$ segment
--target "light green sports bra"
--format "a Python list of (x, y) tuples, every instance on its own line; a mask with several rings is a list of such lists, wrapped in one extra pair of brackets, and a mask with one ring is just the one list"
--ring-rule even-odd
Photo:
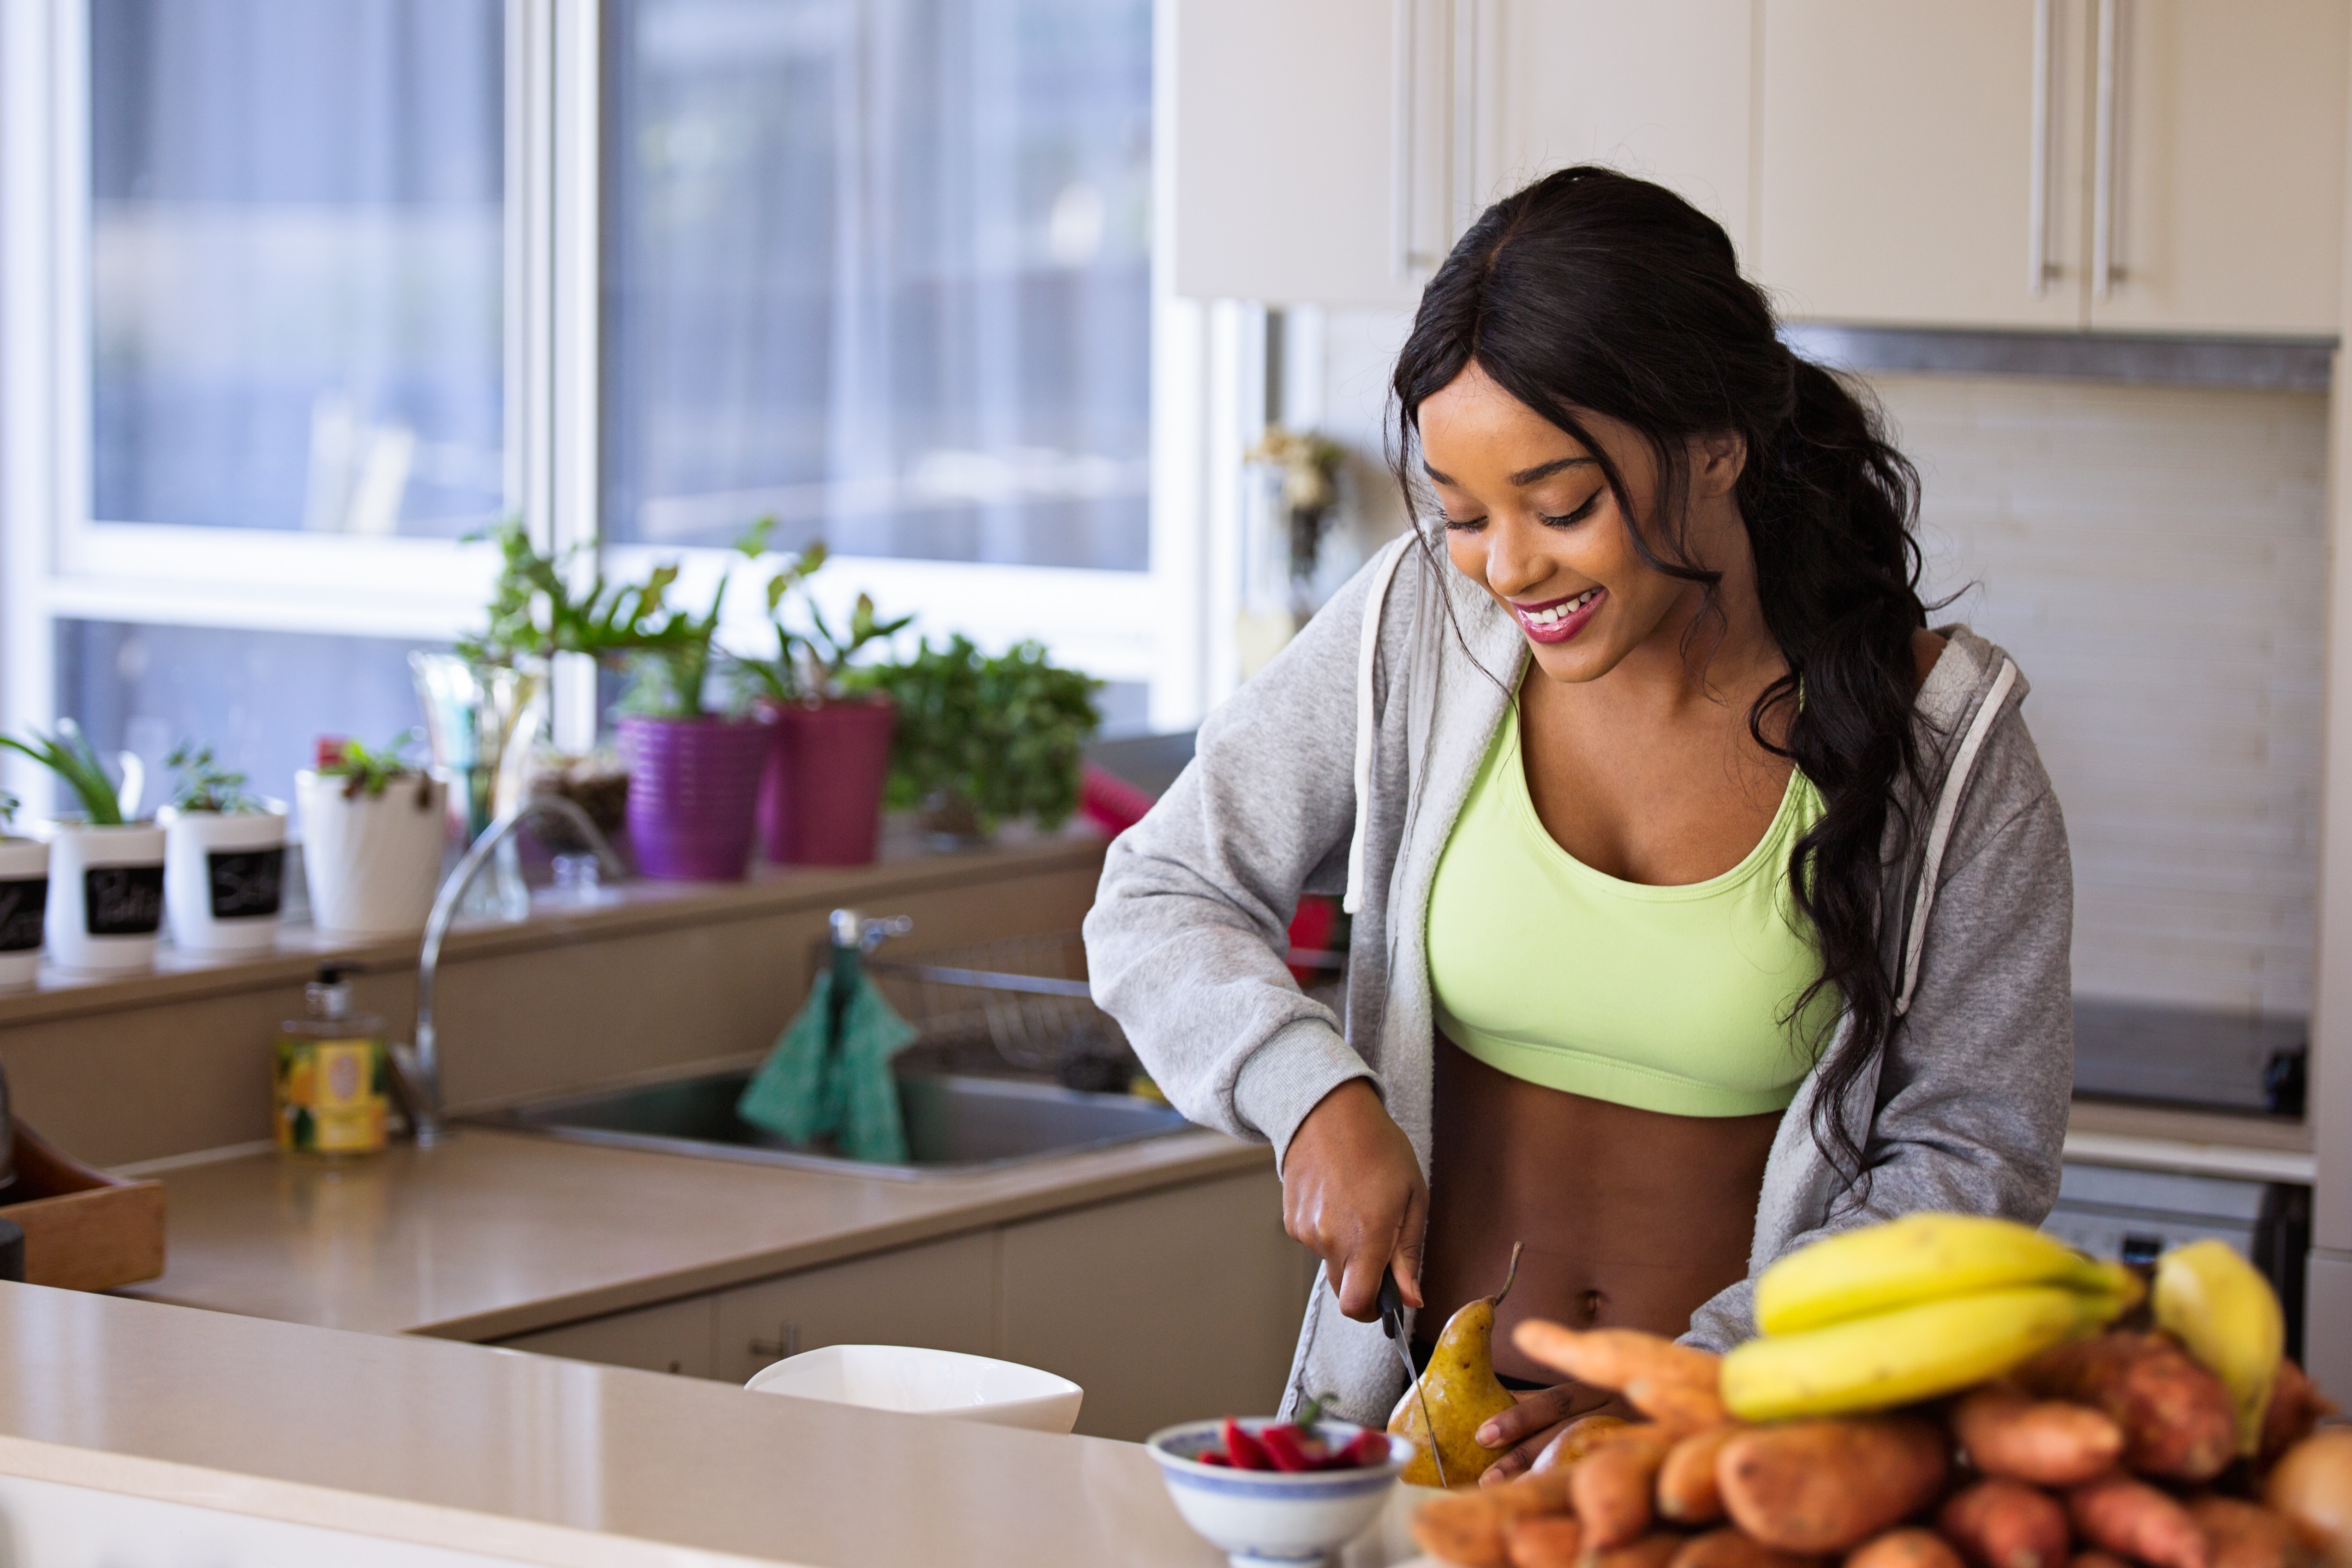
[(1817, 995), (1793, 1030), (1783, 1019), (1821, 964), (1789, 888), (1789, 851), (1824, 810), (1813, 786), (1794, 770), (1779, 810), (1760, 841), (1729, 872), (1694, 885), (1652, 886), (1622, 881), (1587, 866), (1564, 851), (1540, 823), (1527, 785), (1515, 701), (1485, 758), (1439, 862), (1428, 909), (1427, 945), (1439, 1026), (1465, 1052), (1502, 1071), (1547, 1087), (1646, 1110), (1689, 1116), (1730, 1116), (1785, 1110), (1811, 1061), (1809, 1047), (1840, 1006), (1831, 988)]

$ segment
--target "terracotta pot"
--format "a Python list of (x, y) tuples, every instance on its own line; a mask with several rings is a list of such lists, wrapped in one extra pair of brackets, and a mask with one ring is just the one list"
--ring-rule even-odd
[(620, 748), (631, 772), (625, 815), (639, 871), (646, 876), (663, 880), (740, 881), (747, 873), (761, 780), (772, 742), (769, 727), (755, 720), (682, 719), (630, 715), (620, 719)]
[(895, 721), (895, 708), (887, 695), (802, 705), (762, 699), (758, 706), (773, 737), (760, 793), (758, 821), (767, 860), (777, 864), (859, 865), (875, 860)]

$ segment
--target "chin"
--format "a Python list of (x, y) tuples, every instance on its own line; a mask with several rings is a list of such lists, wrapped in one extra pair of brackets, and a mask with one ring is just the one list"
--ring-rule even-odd
[(1528, 641), (1535, 665), (1547, 678), (1569, 684), (1585, 684), (1606, 674), (1619, 661), (1619, 651), (1596, 643), (1587, 646), (1582, 636), (1570, 643), (1548, 646)]

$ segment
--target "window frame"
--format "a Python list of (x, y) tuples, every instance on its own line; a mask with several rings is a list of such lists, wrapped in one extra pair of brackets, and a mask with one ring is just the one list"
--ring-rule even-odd
[[(48, 728), (57, 719), (56, 622), (68, 619), (447, 640), (478, 624), (497, 565), (490, 546), (450, 540), (163, 525), (91, 517), (87, 0), (20, 0), (0, 7), (0, 727)], [(625, 574), (677, 559), (685, 591), (706, 592), (734, 558), (723, 550), (612, 545), (602, 538), (599, 448), (603, 7), (593, 0), (506, 0), (505, 397), (507, 502), (541, 545), (593, 547), (594, 564)], [(1202, 500), (1218, 489), (1207, 471), (1209, 332), (1202, 307), (1172, 298), (1170, 262), (1171, 7), (1155, 15), (1152, 305), (1152, 471), (1147, 570), (1118, 571), (839, 556), (818, 582), (832, 609), (864, 591), (936, 636), (961, 630), (992, 649), (1033, 635), (1062, 660), (1107, 680), (1146, 683), (1154, 729), (1196, 724), (1214, 686)], [(551, 737), (567, 748), (592, 744), (599, 721), (593, 667), (568, 655), (551, 674)], [(761, 644), (757, 587), (744, 572), (722, 625), (722, 641), (747, 649)], [(0, 776), (38, 810), (49, 780), (13, 756)]]

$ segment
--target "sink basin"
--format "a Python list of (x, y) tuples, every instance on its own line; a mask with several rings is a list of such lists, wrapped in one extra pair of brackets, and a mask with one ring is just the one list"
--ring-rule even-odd
[(1018, 1081), (940, 1073), (901, 1073), (897, 1080), (911, 1157), (906, 1165), (860, 1162), (791, 1144), (741, 1120), (733, 1109), (751, 1072), (739, 1070), (622, 1089), (539, 1101), (466, 1120), (484, 1124), (623, 1147), (862, 1175), (906, 1177), (961, 1175), (1180, 1132), (1190, 1124), (1166, 1105), (1120, 1094), (1087, 1092)]

